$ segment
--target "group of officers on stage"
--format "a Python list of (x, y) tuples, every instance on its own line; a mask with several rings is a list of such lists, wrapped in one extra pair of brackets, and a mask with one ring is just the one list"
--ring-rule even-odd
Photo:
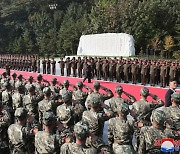
[[(156, 60), (150, 60), (134, 58), (135, 59), (125, 58), (127, 59), (121, 58), (113, 58), (105, 57), (101, 58), (97, 57), (86, 57), (80, 58), (82, 57), (74, 58), (70, 59), (70, 57), (64, 58), (60, 58), (57, 62), (53, 57), (52, 59), (48, 58), (43, 58), (42, 60), (37, 56), (31, 55), (33, 56), (15, 55), (0, 55), (0, 67), (3, 68), (18, 70), (23, 71), (31, 71), (40, 73), (41, 69), (40, 68), (42, 65), (42, 74), (49, 74), (65, 76), (70, 76), (82, 78), (86, 74), (87, 68), (88, 70), (90, 66), (91, 74), (91, 78), (93, 79), (109, 81), (123, 82), (126, 83), (131, 82), (134, 84), (140, 83), (143, 85), (149, 84), (152, 86), (159, 85), (162, 87), (168, 86), (170, 80), (175, 79), (180, 84), (180, 61)], [(59, 63), (60, 74), (56, 74), (56, 63)]]

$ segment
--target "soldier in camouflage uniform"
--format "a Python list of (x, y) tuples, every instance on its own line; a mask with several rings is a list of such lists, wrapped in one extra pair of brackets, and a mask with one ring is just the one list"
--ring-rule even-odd
[(30, 90), (28, 89), (32, 86), (31, 85), (35, 84), (33, 82), (34, 80), (32, 76), (29, 76), (28, 79), (28, 84), (27, 82), (25, 86), (26, 92), (26, 93)]
[(5, 109), (4, 108), (4, 107), (1, 101), (0, 102), (0, 153), (4, 154), (3, 153), (9, 154), (8, 142), (9, 144), (8, 139), (7, 130), (11, 122), (10, 116), (9, 112)]
[[(148, 126), (151, 125), (150, 118), (152, 110), (153, 110), (164, 105), (164, 102), (159, 98), (155, 95), (149, 93), (149, 89), (145, 87), (140, 90), (141, 99), (140, 100), (133, 103), (132, 107), (131, 114), (134, 118), (137, 124), (137, 129), (136, 127), (135, 133), (137, 141), (137, 146), (136, 146), (138, 149), (139, 142), (139, 138), (140, 128), (144, 126)], [(148, 96), (152, 97), (153, 99), (157, 101), (157, 103), (152, 102), (148, 102), (147, 99)]]
[(15, 86), (17, 74), (15, 73), (12, 74), (12, 80), (11, 78), (10, 83), (12, 86), (12, 90), (14, 91), (15, 90)]
[(42, 93), (44, 86), (42, 83), (43, 78), (41, 74), (40, 73), (37, 77), (37, 82), (34, 84), (36, 88), (36, 92), (38, 93)]
[(1, 86), (2, 88), (6, 88), (3, 86), (4, 83), (8, 81), (7, 75), (6, 72), (4, 72), (2, 73)]
[(73, 116), (72, 110), (68, 107), (64, 105), (60, 105), (57, 109), (56, 113), (57, 117), (58, 124), (57, 133), (60, 137), (59, 137), (60, 139), (59, 144), (61, 145), (68, 142), (68, 143), (73, 142), (75, 141), (74, 130), (73, 132), (74, 127)]
[(129, 108), (128, 104), (121, 102), (116, 109), (117, 115), (118, 116), (109, 120), (108, 135), (108, 142), (111, 147), (113, 147), (113, 150), (114, 154), (133, 154), (134, 152), (133, 146), (132, 145), (132, 141), (134, 130), (133, 125), (134, 127), (134, 122), (130, 120), (127, 120), (127, 116), (129, 113)]
[(23, 74), (22, 76), (21, 74), (17, 76), (18, 79), (15, 84), (15, 89), (16, 91), (19, 86), (20, 85), (25, 85), (25, 82), (23, 80)]
[(60, 154), (78, 154), (76, 153), (83, 154), (96, 154), (97, 152), (95, 148), (87, 148), (85, 144), (86, 142), (86, 138), (87, 138), (89, 134), (89, 130), (88, 125), (82, 122), (78, 122), (74, 127), (74, 131), (76, 139), (76, 143), (66, 143), (61, 146), (61, 150)]
[(165, 113), (161, 110), (154, 110), (152, 113), (152, 126), (148, 126), (141, 128), (140, 137), (140, 142), (138, 150), (138, 154), (160, 154), (161, 152), (161, 147), (156, 145), (155, 142), (158, 140), (162, 140), (164, 138), (174, 138), (174, 134), (173, 134), (172, 130), (166, 129), (165, 126)]
[[(99, 97), (100, 96), (102, 100), (102, 103), (104, 103), (104, 101), (113, 97), (113, 94), (111, 90), (107, 88), (100, 85), (100, 82), (96, 81), (93, 83), (93, 87), (94, 89), (92, 93), (88, 95), (88, 96), (85, 103), (85, 106), (88, 110), (89, 106), (88, 108), (89, 104), (89, 100), (91, 100), (91, 98), (98, 96)], [(108, 94), (100, 94), (99, 92), (100, 88), (106, 92)]]
[(173, 130), (178, 132), (179, 134), (179, 140), (180, 138), (180, 93), (176, 92), (171, 95), (172, 106), (168, 107), (165, 108), (164, 111), (166, 113), (166, 117), (167, 127), (172, 129)]
[(56, 78), (52, 78), (51, 82), (52, 84), (50, 86), (51, 91), (54, 93), (58, 94), (59, 93), (59, 89), (56, 85), (57, 83), (57, 79)]
[(55, 135), (54, 129), (56, 126), (56, 120), (55, 116), (53, 112), (44, 112), (43, 117), (43, 121), (42, 119), (43, 125), (43, 131), (38, 131), (35, 136), (35, 153), (38, 154), (59, 154), (60, 147), (59, 146), (59, 139), (56, 134)]
[(70, 85), (68, 80), (64, 80), (63, 83), (63, 89), (60, 90), (59, 93), (61, 96), (65, 94), (67, 92), (72, 92), (69, 90), (68, 89)]
[(10, 147), (12, 154), (32, 154), (33, 149), (29, 148), (31, 147), (31, 143), (30, 140), (37, 131), (37, 129), (33, 129), (29, 127), (26, 126), (28, 114), (27, 115), (27, 110), (23, 108), (18, 108), (15, 112), (15, 116), (17, 119), (17, 123), (10, 125), (8, 129), (8, 134), (10, 145)]
[(23, 107), (24, 103), (23, 105), (23, 101), (25, 90), (24, 86), (20, 85), (17, 90), (12, 96), (12, 100), (13, 110), (15, 111), (17, 108), (22, 107)]
[[(136, 101), (135, 97), (131, 95), (124, 91), (123, 92), (123, 88), (120, 86), (116, 86), (115, 91), (117, 95), (116, 97), (111, 98), (110, 102), (109, 104), (112, 111), (116, 114), (116, 110), (118, 105), (122, 103), (125, 103), (129, 105), (135, 102)], [(129, 99), (130, 100), (122, 98), (121, 95), (124, 93)]]

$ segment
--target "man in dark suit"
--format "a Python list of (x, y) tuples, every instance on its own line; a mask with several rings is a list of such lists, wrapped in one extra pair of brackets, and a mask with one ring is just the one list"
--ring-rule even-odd
[(91, 63), (88, 62), (87, 65), (87, 67), (85, 71), (85, 76), (83, 81), (84, 83), (86, 79), (88, 79), (88, 83), (91, 83), (92, 71), (91, 67)]
[(165, 98), (165, 107), (168, 107), (172, 105), (171, 100), (171, 96), (175, 91), (175, 90), (177, 87), (177, 82), (175, 80), (171, 80), (169, 83), (169, 89), (166, 93)]

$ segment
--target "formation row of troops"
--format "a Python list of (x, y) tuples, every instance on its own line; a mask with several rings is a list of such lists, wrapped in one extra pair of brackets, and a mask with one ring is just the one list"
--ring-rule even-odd
[[(72, 85), (68, 80), (64, 80), (61, 84), (55, 77), (50, 81), (43, 79), (42, 75), (38, 75), (36, 80), (31, 75), (26, 79), (20, 74), (12, 73), (12, 78), (4, 71), (0, 83), (0, 152), (5, 153), (22, 154), (54, 154), (58, 153), (63, 154), (119, 154), (132, 154), (136, 152), (140, 154), (157, 153), (161, 153), (161, 149), (160, 145), (156, 144), (156, 141), (160, 141), (164, 138), (170, 138), (175, 141), (179, 141), (180, 137), (180, 93), (175, 93), (171, 96), (172, 106), (161, 109), (157, 109), (163, 106), (164, 102), (156, 95), (150, 93), (148, 89), (144, 87), (140, 90), (141, 100), (136, 100), (134, 96), (124, 91), (120, 85), (116, 86), (115, 91), (117, 96), (115, 96), (111, 90), (103, 86), (97, 80), (93, 84), (93, 89), (78, 81), (76, 85)], [(109, 119), (108, 134), (108, 144), (105, 144), (102, 139), (104, 123)], [(134, 132), (137, 140), (135, 147), (132, 142)], [(146, 97), (151, 97), (155, 102), (148, 102)], [(126, 119), (129, 114), (134, 118), (134, 120)], [(109, 99), (109, 104), (105, 104), (104, 101)], [(122, 94), (126, 94), (127, 98), (122, 98)], [(104, 91), (104, 94), (99, 93), (100, 89)], [(177, 142), (176, 152), (178, 147)]]

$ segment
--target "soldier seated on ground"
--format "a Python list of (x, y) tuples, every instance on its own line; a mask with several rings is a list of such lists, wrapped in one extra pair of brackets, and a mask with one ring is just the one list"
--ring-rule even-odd
[(74, 143), (66, 143), (61, 146), (60, 154), (73, 154), (77, 153), (82, 154), (97, 154), (97, 150), (94, 148), (87, 148), (85, 144), (86, 142), (86, 140), (89, 135), (89, 129), (87, 124), (83, 122), (78, 122), (74, 127), (74, 131), (76, 139), (76, 142)]

